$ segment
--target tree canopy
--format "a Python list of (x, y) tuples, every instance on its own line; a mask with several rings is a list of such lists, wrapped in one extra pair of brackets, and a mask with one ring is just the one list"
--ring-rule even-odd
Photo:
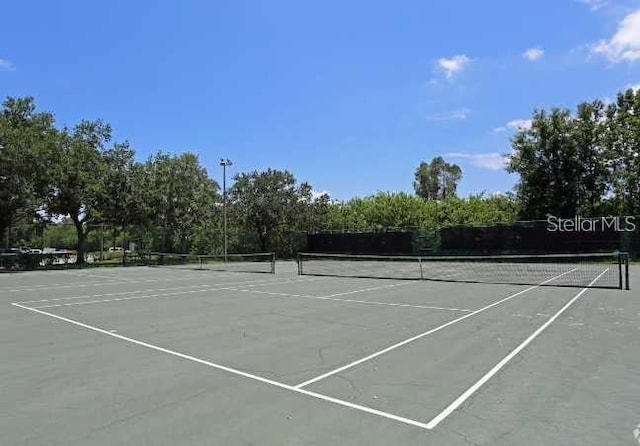
[[(415, 195), (403, 192), (380, 192), (371, 196), (336, 202), (327, 194), (317, 194), (310, 183), (299, 181), (291, 171), (272, 169), (237, 172), (228, 193), (229, 252), (274, 251), (283, 256), (292, 256), (300, 246), (300, 233), (327, 230), (366, 230), (386, 228), (435, 228), (452, 225), (483, 225), (559, 216), (640, 215), (640, 90), (627, 89), (608, 105), (598, 100), (580, 103), (574, 111), (560, 108), (533, 111), (531, 127), (519, 130), (513, 137), (506, 170), (518, 176), (515, 194), (456, 196), (463, 169), (440, 156), (421, 162), (413, 174)], [(33, 98), (6, 98), (0, 110), (0, 230), (6, 245), (39, 236), (42, 244), (53, 243), (77, 249), (79, 263), (84, 260), (84, 252), (96, 248), (96, 228), (109, 228), (111, 246), (132, 242), (145, 249), (171, 252), (220, 253), (223, 246), (222, 196), (218, 182), (211, 178), (196, 154), (189, 152), (175, 154), (158, 151), (144, 160), (137, 159), (135, 149), (126, 141), (113, 141), (111, 125), (101, 120), (83, 120), (71, 127), (57, 128), (53, 113), (38, 111)], [(62, 228), (67, 222), (73, 234)], [(407, 172), (407, 183), (411, 182), (411, 172)], [(36, 229), (20, 229), (24, 224)]]
[(620, 215), (639, 215), (640, 210), (640, 92), (629, 89), (618, 95), (616, 102), (606, 106), (599, 100), (579, 104), (575, 113), (567, 109), (537, 110), (533, 113), (531, 128), (520, 130), (512, 140), (512, 151), (509, 156), (508, 171), (518, 174), (517, 195), (521, 203), (521, 219), (542, 219), (550, 215), (564, 217), (577, 215), (594, 216), (611, 214)]
[(462, 170), (458, 165), (448, 163), (441, 157), (439, 156), (432, 159), (431, 163), (421, 162), (415, 173), (414, 189), (417, 195), (428, 200), (442, 200), (456, 196), (456, 192), (458, 184), (462, 178)]

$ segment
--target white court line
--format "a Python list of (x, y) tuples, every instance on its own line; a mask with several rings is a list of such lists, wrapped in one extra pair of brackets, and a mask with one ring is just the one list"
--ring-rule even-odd
[[(308, 299), (324, 300), (348, 303), (383, 306), (414, 308), (436, 310), (466, 312), (472, 312), (473, 310), (453, 308), (402, 303), (394, 303), (374, 301), (349, 299), (342, 299), (330, 296), (299, 295), (295, 294), (278, 293), (254, 290), (248, 290), (236, 288), (229, 288), (229, 290), (236, 291), (260, 294), (287, 297), (294, 297)], [(358, 292), (362, 292), (388, 288), (391, 286), (395, 286), (404, 285), (405, 283), (397, 284), (378, 287), (337, 294), (335, 296), (346, 294), (352, 294)]]
[[(408, 284), (408, 282), (358, 290), (326, 296), (305, 295), (242, 289), (238, 288), (239, 283), (235, 282), (229, 287), (220, 287), (225, 283), (210, 285), (203, 285), (165, 289), (145, 290), (116, 293), (112, 293), (37, 300), (16, 302), (22, 304), (54, 302), (120, 295), (129, 295), (143, 292), (166, 291), (173, 289), (184, 290), (170, 293), (161, 293), (138, 296), (133, 296), (118, 298), (94, 300), (31, 306), (36, 309), (53, 308), (135, 300), (146, 298), (160, 298), (211, 291), (233, 291), (251, 293), (277, 297), (288, 297), (334, 301), (348, 303), (394, 307), (414, 308), (434, 310), (464, 312), (470, 312), (474, 310), (456, 308), (400, 303), (395, 303), (349, 299), (343, 299), (331, 297), (384, 289)], [(305, 283), (319, 279), (317, 278), (297, 279), (288, 281), (253, 283), (249, 285), (241, 284), (246, 287), (251, 287), (297, 283)], [(200, 288), (196, 290), (185, 290), (185, 288)]]
[(98, 286), (112, 284), (125, 283), (129, 283), (132, 281), (111, 282), (107, 281), (99, 282), (91, 281), (93, 282), (86, 282), (75, 282), (72, 284), (68, 284), (56, 283), (52, 284), (32, 285), (18, 285), (11, 288), (6, 288), (0, 289), (0, 293), (12, 292), (31, 291), (38, 291), (44, 289), (68, 288), (79, 287)]
[(43, 315), (47, 316), (93, 331), (147, 348), (197, 363), (235, 375), (243, 377), (318, 399), (353, 409), (424, 429), (429, 429), (425, 423), (378, 410), (307, 390), (298, 388), (279, 382), (255, 375), (246, 372), (191, 356), (128, 337), (77, 321), (40, 310), (20, 305), (16, 303), (12, 303), (14, 306)]
[[(232, 285), (238, 283), (238, 282), (229, 282), (225, 283), (204, 285), (197, 285), (163, 288), (157, 288), (137, 290), (121, 292), (108, 293), (74, 296), (59, 298), (55, 298), (35, 300), (16, 302), (22, 304), (33, 303), (50, 302), (82, 299), (102, 297), (126, 295), (144, 293), (156, 292), (163, 291), (184, 290), (191, 288), (204, 288), (219, 285)], [(253, 281), (248, 281), (246, 283), (250, 283)]]
[[(44, 288), (48, 290), (53, 289), (79, 288), (84, 287), (112, 285), (135, 283), (151, 283), (165, 281), (175, 281), (192, 280), (196, 278), (214, 278), (216, 279), (230, 277), (238, 277), (238, 273), (230, 274), (220, 273), (213, 276), (208, 276), (200, 274), (187, 275), (183, 274), (179, 276), (145, 276), (144, 278), (115, 281), (93, 282), (78, 282), (71, 284), (48, 284), (27, 286), (27, 288), (18, 286), (8, 289), (0, 289), (0, 293), (13, 292), (38, 291)], [(256, 274), (254, 273), (246, 273), (249, 274)]]
[(83, 273), (72, 271), (67, 271), (68, 276), (69, 275), (83, 277), (92, 277), (104, 279), (120, 279), (122, 278), (112, 276), (108, 276), (95, 274)]
[(274, 278), (273, 281), (266, 282), (261, 280), (254, 279), (254, 280), (227, 282), (207, 284), (184, 286), (165, 288), (158, 288), (109, 293), (94, 294), (88, 295), (72, 296), (60, 298), (43, 299), (17, 302), (23, 304), (32, 303), (51, 302), (72, 300), (92, 298), (124, 295), (164, 291), (182, 290), (186, 290), (190, 288), (209, 288), (223, 285), (238, 286), (250, 286), (265, 285), (285, 283), (292, 283), (312, 281), (313, 280), (307, 280), (299, 279), (293, 282), (286, 281), (282, 281)]
[(361, 293), (370, 291), (374, 291), (389, 288), (419, 283), (419, 281), (406, 281), (404, 282), (391, 284), (361, 289), (345, 292), (333, 294), (332, 295), (322, 296), (325, 298), (330, 298), (348, 295)]
[(297, 388), (302, 388), (316, 382), (324, 379), (368, 361), (377, 357), (441, 330), (452, 325), (483, 312), (512, 299), (560, 277), (574, 271), (576, 268), (556, 276), (539, 284), (520, 291), (479, 309), (434, 328), (410, 338), (392, 345), (384, 349), (338, 368), (325, 373), (294, 386)]
[[(233, 291), (238, 291), (230, 287), (214, 287), (195, 290), (182, 291), (135, 296), (124, 297), (120, 298), (85, 301), (73, 302), (57, 304), (35, 306), (31, 307), (35, 309), (63, 307), (105, 303), (134, 300), (152, 298), (166, 298), (180, 295), (200, 293), (212, 291), (228, 290)], [(294, 281), (272, 282), (253, 284), (247, 286), (263, 286), (277, 284), (275, 285), (299, 282), (299, 280)], [(24, 302), (15, 302), (18, 303), (26, 303)]]
[(31, 285), (20, 287), (15, 287), (8, 289), (0, 289), (0, 293), (13, 292), (38, 291), (45, 289), (49, 290), (54, 289), (78, 288), (111, 285), (115, 285), (135, 283), (148, 283), (162, 281), (194, 280), (194, 276), (163, 276), (163, 277), (139, 279), (135, 279), (114, 281), (90, 282), (78, 282), (71, 284), (63, 284), (59, 283), (55, 284)]
[(440, 413), (427, 423), (427, 429), (433, 429), (468, 399), (483, 385), (497, 373), (514, 357), (528, 345), (572, 305), (576, 301), (603, 275), (610, 269), (608, 268), (601, 273), (575, 296), (556, 313), (550, 318), (531, 335), (513, 350), (499, 362), (481, 378)]

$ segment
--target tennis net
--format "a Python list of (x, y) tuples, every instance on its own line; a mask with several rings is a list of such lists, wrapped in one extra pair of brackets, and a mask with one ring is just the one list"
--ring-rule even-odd
[(408, 279), (459, 282), (586, 287), (629, 289), (628, 276), (628, 256), (624, 253), (612, 253), (529, 255), (469, 256), (384, 256), (308, 253), (300, 253), (298, 257), (298, 274), (303, 275), (395, 279)]
[(275, 253), (234, 254), (228, 254), (226, 257), (222, 255), (202, 255), (169, 253), (147, 252), (140, 254), (141, 263), (150, 266), (175, 268), (179, 269), (242, 272), (275, 273)]

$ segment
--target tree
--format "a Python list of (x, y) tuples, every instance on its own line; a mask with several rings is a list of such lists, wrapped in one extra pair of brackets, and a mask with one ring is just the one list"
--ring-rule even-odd
[(238, 174), (234, 177), (235, 183), (230, 189), (229, 194), (230, 202), (239, 223), (251, 230), (257, 239), (260, 250), (264, 252), (279, 249), (279, 242), (287, 229), (299, 228), (308, 205), (312, 201), (311, 192), (311, 186), (305, 183), (298, 187), (294, 175), (287, 171), (269, 169), (265, 171), (256, 171)]
[(112, 245), (115, 246), (118, 229), (123, 230), (129, 225), (135, 222), (136, 218), (139, 214), (136, 198), (133, 189), (134, 151), (130, 147), (128, 142), (114, 144), (113, 148), (107, 149), (102, 155), (103, 161), (99, 166), (104, 170), (98, 174), (102, 180), (102, 186), (99, 191), (100, 195), (96, 204), (96, 220), (111, 225), (112, 231)]
[[(208, 177), (206, 170), (200, 163), (197, 156), (188, 152), (177, 156), (159, 152), (147, 160), (139, 170), (135, 168), (134, 179), (134, 188), (138, 197), (143, 197), (141, 221), (146, 228), (160, 230), (158, 249), (165, 251), (174, 250), (185, 252), (192, 250), (194, 237), (205, 227), (212, 228), (219, 220), (219, 212), (217, 208), (219, 185)], [(209, 244), (206, 248), (214, 248)]]
[(606, 111), (606, 125), (603, 137), (604, 141), (604, 148), (607, 160), (606, 167), (609, 173), (610, 185), (609, 191), (613, 194), (612, 201), (617, 212), (629, 215), (640, 215), (640, 92), (629, 89), (624, 92), (618, 94), (616, 102), (610, 105)]
[(607, 184), (608, 178), (606, 154), (603, 143), (606, 126), (605, 108), (602, 101), (597, 100), (590, 103), (582, 103), (578, 105), (576, 116), (573, 121), (572, 138), (576, 145), (576, 153), (578, 165), (576, 173), (577, 185), (576, 189), (579, 214), (586, 216), (596, 216), (602, 209), (602, 201), (607, 190)]
[(0, 111), (0, 236), (14, 222), (20, 213), (33, 217), (42, 204), (49, 191), (49, 169), (48, 162), (51, 157), (51, 153), (58, 142), (59, 132), (55, 129), (53, 115), (45, 112), (37, 113), (33, 98), (6, 98)]
[(550, 115), (543, 111), (534, 112), (531, 129), (521, 129), (512, 140), (512, 153), (509, 158), (508, 171), (517, 173), (521, 176), (516, 188), (518, 196), (522, 203), (522, 217), (526, 219), (541, 219), (550, 214), (565, 217), (575, 214), (577, 206), (577, 186), (573, 177), (574, 171), (566, 164), (575, 161), (575, 146), (571, 139), (572, 130), (570, 114), (567, 110), (553, 109)]
[(521, 217), (525, 219), (542, 219), (550, 215), (561, 217), (570, 217), (579, 214), (591, 215), (597, 212), (606, 189), (606, 162), (601, 140), (604, 123), (603, 104), (597, 100), (592, 103), (579, 104), (575, 117), (569, 110), (555, 108), (549, 113), (542, 111), (534, 112), (531, 128), (520, 130), (512, 140), (512, 151), (510, 155), (507, 170), (520, 176), (516, 188), (518, 197), (521, 202)]
[(87, 237), (92, 222), (100, 205), (100, 201), (104, 196), (103, 174), (106, 169), (103, 155), (105, 144), (111, 139), (111, 129), (109, 125), (99, 120), (94, 121), (82, 121), (71, 130), (64, 129), (52, 162), (52, 181), (53, 191), (47, 202), (47, 215), (69, 216), (75, 226), (78, 241), (77, 252), (77, 264), (84, 263)]
[(323, 226), (326, 222), (328, 214), (328, 207), (330, 199), (329, 193), (315, 194), (312, 187), (309, 183), (305, 182), (297, 189), (300, 197), (297, 202), (289, 219), (292, 225), (291, 230), (310, 231)]
[[(356, 198), (345, 202), (329, 204), (328, 208), (329, 212), (325, 229), (342, 230), (368, 230), (384, 228), (415, 228), (432, 229), (442, 225), (471, 224), (487, 224), (501, 222), (511, 222), (516, 219), (518, 212), (518, 201), (511, 195), (503, 195), (487, 196), (483, 194), (473, 195), (468, 198), (451, 198), (442, 203), (424, 199), (404, 193), (381, 192), (373, 196), (364, 198)], [(440, 208), (436, 213), (436, 207)]]
[(437, 157), (432, 159), (431, 163), (421, 162), (415, 173), (414, 189), (417, 195), (428, 200), (443, 200), (451, 197), (455, 197), (457, 186), (462, 177), (462, 171), (460, 167), (455, 164), (449, 164), (441, 157)]

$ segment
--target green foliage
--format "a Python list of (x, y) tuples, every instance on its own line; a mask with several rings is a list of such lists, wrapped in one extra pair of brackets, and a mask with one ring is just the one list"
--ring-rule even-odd
[(603, 135), (606, 167), (608, 168), (610, 181), (609, 188), (612, 195), (610, 201), (619, 214), (634, 215), (640, 215), (640, 90), (629, 89), (617, 95), (617, 100), (607, 108), (606, 113), (605, 131)]
[(512, 152), (509, 157), (508, 171), (518, 174), (520, 178), (516, 189), (521, 205), (521, 219), (544, 219), (548, 214), (566, 218), (575, 215), (592, 216), (616, 214), (621, 215), (635, 215), (640, 213), (640, 92), (629, 89), (617, 96), (617, 101), (607, 107), (600, 101), (579, 104), (575, 114), (566, 109), (553, 109), (549, 112), (534, 111), (531, 129), (520, 130), (512, 140)]
[(265, 171), (255, 171), (248, 173), (240, 173), (234, 177), (235, 183), (229, 191), (230, 204), (235, 224), (250, 229), (260, 250), (265, 252), (273, 250), (282, 255), (291, 255), (293, 240), (292, 231), (308, 230), (327, 217), (328, 209), (328, 196), (313, 198), (311, 185), (304, 183), (298, 185), (293, 173), (269, 169)]
[(104, 196), (104, 189), (103, 178), (107, 168), (104, 156), (105, 144), (111, 139), (111, 129), (109, 125), (101, 121), (82, 121), (71, 131), (64, 129), (61, 134), (62, 136), (54, 154), (51, 178), (52, 191), (47, 202), (47, 214), (58, 216), (69, 216), (75, 226), (78, 239), (77, 248), (78, 252), (77, 263), (83, 263), (86, 250), (86, 242), (89, 225), (99, 212), (101, 200)]
[(136, 204), (136, 198), (133, 188), (134, 152), (127, 142), (116, 144), (102, 153), (101, 171), (97, 174), (101, 184), (99, 190), (100, 195), (96, 205), (96, 220), (108, 222), (116, 226), (123, 228), (135, 222), (139, 214)]
[(436, 157), (429, 163), (421, 162), (415, 173), (414, 189), (417, 195), (428, 200), (442, 200), (451, 197), (455, 197), (458, 184), (462, 177), (462, 171), (460, 167), (455, 164), (449, 164), (441, 157)]
[[(566, 110), (534, 111), (532, 128), (519, 131), (513, 138), (508, 170), (519, 175), (516, 195), (455, 197), (457, 186), (462, 177), (461, 169), (439, 157), (421, 163), (414, 173), (416, 194), (386, 192), (341, 203), (331, 202), (328, 195), (317, 196), (309, 183), (298, 183), (292, 172), (271, 169), (237, 174), (227, 202), (229, 252), (276, 251), (279, 256), (289, 257), (304, 246), (303, 232), (321, 230), (416, 229), (417, 244), (428, 250), (438, 245), (437, 228), (454, 225), (483, 225), (512, 222), (519, 218), (540, 219), (551, 213), (557, 216), (627, 214), (640, 216), (640, 91), (629, 90), (619, 94), (615, 103), (606, 106), (600, 101), (580, 104), (574, 114)], [(77, 248), (79, 263), (84, 259), (83, 253), (104, 246), (126, 246), (133, 240), (145, 249), (190, 253), (221, 253), (223, 248), (223, 223), (220, 187), (211, 179), (196, 155), (187, 152), (177, 155), (158, 152), (143, 162), (136, 161), (134, 149), (126, 142), (111, 144), (111, 127), (103, 121), (82, 121), (73, 128), (56, 129), (53, 114), (37, 112), (33, 98), (7, 98), (0, 110), (0, 229), (8, 243), (34, 247)]]
[(135, 196), (130, 207), (137, 209), (138, 217), (131, 219), (139, 222), (141, 227), (155, 230), (151, 248), (162, 251), (189, 252), (209, 252), (215, 247), (209, 234), (221, 225), (221, 218), (217, 203), (219, 203), (218, 184), (208, 177), (206, 170), (199, 162), (198, 157), (190, 152), (179, 155), (169, 155), (159, 151), (138, 168), (134, 169), (132, 188)]
[(433, 228), (443, 226), (459, 224), (482, 224), (514, 221), (518, 213), (518, 204), (514, 197), (509, 195), (492, 196), (476, 195), (465, 199), (453, 198), (441, 201), (425, 200), (419, 197), (409, 195), (405, 193), (379, 193), (373, 196), (365, 198), (358, 198), (342, 203), (332, 203), (329, 207), (328, 218), (324, 229), (339, 230), (362, 230), (388, 228)]
[(21, 213), (30, 221), (34, 216), (35, 210), (40, 208), (49, 190), (49, 180), (51, 152), (57, 143), (59, 134), (55, 128), (53, 115), (49, 113), (37, 113), (33, 98), (28, 97), (19, 99), (7, 98), (0, 109), (0, 234), (4, 233), (9, 225), (16, 222)]
[(49, 226), (44, 232), (43, 239), (43, 246), (46, 247), (60, 249), (75, 249), (77, 246), (77, 236), (75, 228), (73, 225), (54, 225)]

